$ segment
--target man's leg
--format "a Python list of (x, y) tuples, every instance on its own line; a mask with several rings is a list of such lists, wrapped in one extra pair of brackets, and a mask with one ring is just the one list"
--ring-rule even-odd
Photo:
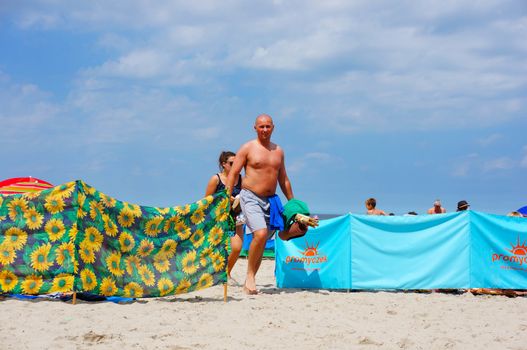
[(249, 251), (247, 273), (244, 289), (245, 292), (249, 294), (257, 294), (255, 276), (260, 266), (262, 259), (268, 235), (267, 227), (253, 232), (253, 239), (250, 246)]

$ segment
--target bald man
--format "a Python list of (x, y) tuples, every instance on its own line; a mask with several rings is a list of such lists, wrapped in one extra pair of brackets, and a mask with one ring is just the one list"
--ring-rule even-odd
[(270, 207), (269, 198), (274, 196), (278, 183), (286, 199), (290, 200), (294, 197), (290, 181), (287, 175), (284, 160), (284, 152), (281, 147), (270, 141), (274, 126), (272, 118), (265, 113), (256, 118), (254, 128), (257, 137), (241, 146), (237, 153), (228, 178), (226, 186), (229, 194), (242, 169), (245, 169), (245, 175), (240, 196), (240, 204), (244, 213), (248, 230), (254, 234), (249, 250), (247, 273), (243, 291), (248, 294), (257, 294), (255, 277), (261, 263), (266, 242), (271, 232), (269, 227)]

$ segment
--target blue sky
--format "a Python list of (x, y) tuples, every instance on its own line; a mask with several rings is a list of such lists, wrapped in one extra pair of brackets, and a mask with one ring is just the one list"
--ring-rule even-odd
[(375, 196), (379, 208), (400, 214), (413, 210), (423, 214), (439, 197), (448, 211), (454, 211), (458, 200), (467, 199), (474, 210), (503, 214), (527, 204), (526, 172), (527, 168), (527, 3), (523, 1), (338, 1), (155, 1), (7, 1), (0, 2), (0, 179), (31, 175), (57, 184), (79, 179), (118, 199), (151, 206), (173, 206), (201, 199), (208, 179), (217, 171), (217, 158), (220, 150), (237, 150), (242, 143), (254, 137), (253, 122), (258, 113), (269, 113), (277, 125), (272, 139), (286, 150), (286, 164), (296, 197), (306, 201), (314, 213), (364, 213), (364, 199)]

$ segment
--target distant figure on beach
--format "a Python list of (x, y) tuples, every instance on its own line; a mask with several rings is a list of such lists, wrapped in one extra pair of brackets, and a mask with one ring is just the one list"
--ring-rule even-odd
[(386, 214), (383, 210), (377, 209), (376, 208), (376, 199), (374, 198), (369, 198), (365, 201), (365, 205), (367, 209), (367, 215), (380, 215), (385, 216)]
[[(224, 189), (235, 158), (235, 153), (228, 151), (222, 151), (218, 160), (220, 172), (212, 176), (209, 181), (206, 188), (205, 195), (206, 196), (213, 194)], [(243, 243), (243, 215), (241, 214), (233, 218), (236, 222), (236, 228), (234, 232), (231, 232), (231, 252), (228, 258), (227, 269), (227, 273), (230, 279), (231, 277), (231, 272), (240, 254)], [(241, 190), (242, 182), (242, 176), (239, 174), (237, 181), (230, 192), (231, 197), (231, 201), (234, 201), (235, 197), (238, 196)]]
[(462, 200), (457, 203), (457, 212), (462, 211), (468, 210), (470, 206), (467, 201), (463, 200)]
[(286, 198), (290, 200), (294, 197), (291, 184), (286, 172), (283, 148), (270, 141), (274, 126), (272, 118), (265, 113), (256, 118), (254, 126), (257, 137), (241, 146), (237, 153), (226, 184), (228, 190), (231, 190), (242, 169), (245, 168), (245, 175), (240, 194), (240, 204), (246, 219), (247, 229), (254, 234), (249, 250), (247, 271), (245, 283), (243, 289), (246, 294), (258, 294), (255, 277), (261, 263), (266, 242), (270, 234), (270, 217), (275, 215), (277, 208), (273, 206), (279, 198), (275, 193), (278, 184)]
[(516, 211), (513, 211), (509, 213), (508, 212), (507, 216), (512, 217), (524, 217), (520, 212)]
[(434, 206), (427, 211), (428, 214), (439, 214), (446, 213), (446, 209), (441, 206), (441, 202), (438, 198), (434, 203)]
[(418, 214), (418, 213), (414, 211), (411, 211), (406, 214), (403, 215), (405, 216), (417, 216)]

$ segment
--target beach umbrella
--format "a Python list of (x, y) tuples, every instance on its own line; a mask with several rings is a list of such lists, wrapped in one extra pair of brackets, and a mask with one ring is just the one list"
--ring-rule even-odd
[(6, 195), (40, 191), (46, 189), (53, 187), (50, 183), (40, 179), (32, 177), (19, 177), (17, 178), (12, 178), (0, 181), (0, 194)]
[(517, 210), (519, 212), (524, 216), (527, 216), (527, 206), (525, 206)]

